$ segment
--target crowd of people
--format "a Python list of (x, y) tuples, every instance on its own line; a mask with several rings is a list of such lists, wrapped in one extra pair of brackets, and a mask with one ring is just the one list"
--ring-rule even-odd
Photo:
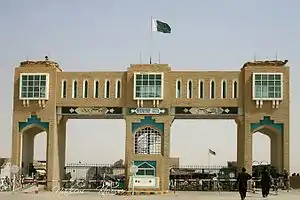
[[(280, 174), (277, 173), (272, 176), (265, 166), (261, 173), (261, 181), (260, 179), (263, 199), (269, 196), (270, 190), (273, 186), (273, 190), (277, 193), (280, 180)], [(248, 183), (252, 178), (252, 176), (248, 173), (247, 173), (245, 168), (242, 168), (242, 172), (239, 173), (237, 177), (238, 188), (241, 199), (241, 200), (245, 200), (247, 192), (248, 188)], [(282, 173), (284, 189), (288, 191), (290, 190), (289, 179), (289, 175), (288, 173), (285, 169), (283, 175)], [(255, 185), (253, 184), (252, 186), (255, 191)]]

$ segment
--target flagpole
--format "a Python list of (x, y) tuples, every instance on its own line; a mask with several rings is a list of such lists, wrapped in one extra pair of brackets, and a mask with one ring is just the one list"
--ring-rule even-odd
[(153, 41), (153, 29), (152, 31), (153, 25), (153, 18), (151, 15), (150, 29), (151, 32), (150, 35), (151, 33), (150, 38), (150, 64), (152, 64), (152, 47), (153, 43), (152, 45)]
[(159, 56), (158, 60), (159, 58), (159, 61), (158, 63), (160, 64), (160, 51), (158, 55)]
[(209, 151), (208, 152), (208, 166), (210, 166), (211, 162), (211, 156), (210, 158), (211, 155)]
[(211, 154), (210, 156), (210, 151), (208, 149), (208, 171), (210, 174), (210, 164), (211, 160), (210, 158)]

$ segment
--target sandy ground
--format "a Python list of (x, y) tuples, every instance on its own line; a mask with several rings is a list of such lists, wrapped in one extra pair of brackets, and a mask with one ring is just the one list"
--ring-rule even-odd
[[(128, 196), (124, 197), (120, 196), (105, 195), (101, 195), (96, 193), (81, 193), (83, 194), (68, 193), (70, 194), (64, 193), (59, 194), (47, 192), (42, 192), (38, 194), (29, 194), (17, 193), (13, 194), (10, 192), (5, 193), (0, 193), (0, 200), (36, 200), (40, 199), (47, 200), (61, 200), (59, 199), (66, 200), (84, 200), (88, 199), (91, 200), (95, 199), (120, 200), (140, 200), (155, 199), (159, 199), (163, 200), (164, 199), (169, 200), (173, 199), (184, 200), (190, 199), (203, 200), (221, 200), (223, 199), (238, 200), (240, 199), (237, 193), (231, 192), (221, 192), (220, 194), (216, 192), (179, 192), (175, 195), (173, 194), (169, 194), (161, 196)], [(272, 194), (266, 199), (283, 200), (287, 199), (290, 200), (300, 200), (300, 191), (294, 191), (289, 193), (285, 192), (281, 192), (280, 191), (278, 195)], [(255, 194), (249, 192), (246, 199), (256, 200), (263, 199), (259, 193)]]

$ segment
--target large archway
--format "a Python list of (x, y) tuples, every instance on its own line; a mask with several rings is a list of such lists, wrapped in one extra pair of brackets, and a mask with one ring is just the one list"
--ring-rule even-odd
[(253, 165), (270, 164), (271, 162), (271, 142), (270, 137), (258, 131), (252, 134), (252, 163)]
[[(34, 165), (33, 167), (34, 162), (35, 142), (35, 137), (40, 134), (42, 133), (46, 133), (47, 135), (47, 130), (46, 130), (42, 127), (36, 124), (31, 124), (33, 125), (28, 126), (21, 131), (22, 136), (21, 137), (22, 142), (21, 143), (21, 159), (22, 173), (25, 177), (27, 176), (31, 177), (33, 175), (33, 171)], [(46, 158), (47, 156), (47, 149), (48, 143), (46, 146)]]
[[(283, 149), (282, 138), (281, 134), (277, 130), (270, 126), (264, 125), (253, 130), (252, 133), (252, 141), (253, 139), (253, 135), (259, 133), (260, 133), (270, 138), (270, 164), (275, 167), (278, 171), (282, 171), (283, 169), (282, 170), (283, 164), (282, 166), (283, 160), (282, 161), (283, 153)], [(262, 160), (258, 162), (264, 162), (264, 164), (268, 164), (268, 160)], [(253, 147), (253, 142), (252, 144), (252, 149)]]

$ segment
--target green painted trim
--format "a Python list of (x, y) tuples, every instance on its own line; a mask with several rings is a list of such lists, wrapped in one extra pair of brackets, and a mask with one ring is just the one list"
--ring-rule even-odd
[(145, 116), (141, 121), (136, 123), (132, 123), (132, 133), (136, 133), (134, 132), (136, 131), (140, 128), (146, 126), (151, 126), (157, 129), (163, 133), (164, 131), (164, 123), (156, 123), (154, 119), (153, 120), (152, 116)]
[(46, 130), (49, 129), (49, 123), (47, 122), (42, 122), (38, 116), (36, 115), (31, 115), (30, 118), (28, 118), (26, 122), (21, 122), (17, 123), (19, 124), (19, 132), (20, 132), (25, 128), (30, 125), (36, 124), (36, 125), (40, 126)]
[(275, 121), (270, 119), (272, 118), (269, 116), (264, 116), (262, 120), (261, 120), (257, 123), (252, 123), (250, 124), (250, 128), (251, 132), (253, 132), (257, 129), (264, 126), (268, 126), (273, 128), (277, 130), (279, 133), (283, 134), (284, 130), (284, 124), (282, 123), (275, 123)]

